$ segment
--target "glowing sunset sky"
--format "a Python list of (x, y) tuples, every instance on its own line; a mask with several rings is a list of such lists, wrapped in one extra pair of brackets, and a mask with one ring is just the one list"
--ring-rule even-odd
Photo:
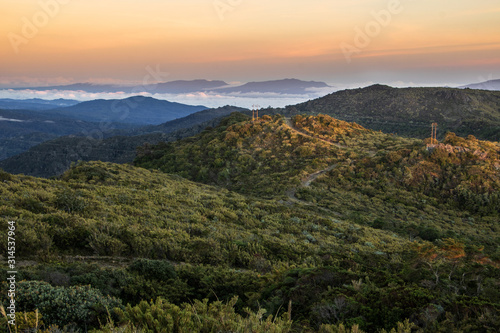
[[(331, 83), (379, 82), (450, 83), (462, 84), (500, 77), (500, 3), (496, 0), (385, 0), (265, 0), (63, 0), (2, 0), (0, 4), (0, 60), (0, 85), (4, 87), (38, 84), (55, 84), (87, 81), (100, 82), (140, 82), (144, 76), (146, 66), (159, 67), (170, 74), (168, 80), (204, 78), (231, 81), (265, 80), (292, 77), (307, 80), (320, 80)], [(357, 48), (348, 63), (341, 49), (341, 45)], [(371, 27), (367, 41), (356, 36), (356, 29), (362, 30)], [(390, 13), (381, 24), (374, 19), (373, 12)], [(31, 24), (39, 25), (36, 32), (26, 26)], [(54, 16), (47, 19), (43, 7)]]

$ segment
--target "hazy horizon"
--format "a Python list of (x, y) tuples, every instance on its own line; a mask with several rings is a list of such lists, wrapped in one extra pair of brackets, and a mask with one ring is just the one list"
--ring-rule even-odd
[(368, 82), (387, 84), (398, 82), (402, 85), (447, 85), (456, 86), (498, 78), (500, 70), (500, 19), (500, 5), (492, 0), (471, 3), (463, 0), (441, 2), (402, 0), (358, 0), (346, 2), (319, 0), (314, 2), (277, 0), (273, 2), (233, 0), (193, 0), (188, 3), (179, 1), (164, 2), (152, 0), (140, 3), (134, 0), (97, 2), (79, 2), (68, 0), (25, 0), (0, 3), (0, 11), (5, 14), (0, 24), (0, 33), (5, 37), (0, 40), (0, 88), (68, 84), (79, 82), (139, 84), (148, 75), (147, 68), (159, 68), (164, 75), (161, 81), (209, 79), (233, 82), (263, 81), (284, 78), (322, 81), (332, 85), (346, 87)]
[[(362, 88), (377, 84), (384, 84), (395, 88), (418, 87), (456, 87), (456, 85), (450, 84), (434, 84), (432, 83), (422, 84), (399, 82), (384, 83), (376, 82), (361, 82), (363, 83), (345, 84), (335, 84), (329, 83), (330, 87), (312, 89), (307, 93), (300, 94), (266, 93), (235, 93), (223, 94), (215, 92), (170, 93), (158, 93), (138, 90), (134, 92), (89, 92), (73, 90), (37, 90), (23, 89), (19, 90), (5, 89), (0, 88), (0, 99), (4, 98), (15, 99), (27, 99), (38, 98), (47, 100), (62, 99), (72, 99), (80, 101), (88, 101), (98, 99), (123, 99), (139, 95), (151, 97), (157, 99), (191, 105), (203, 105), (207, 107), (214, 108), (229, 105), (250, 108), (257, 103), (262, 107), (283, 107), (300, 103), (310, 100), (322, 97), (340, 90)], [(238, 85), (244, 82), (232, 82), (233, 85)], [(134, 86), (139, 88), (143, 85), (138, 83)]]
[[(170, 93), (157, 93), (138, 90), (132, 93), (126, 92), (89, 92), (73, 90), (34, 90), (24, 89), (20, 90), (4, 89), (0, 89), (0, 99), (4, 98), (17, 99), (28, 99), (37, 98), (49, 100), (60, 99), (72, 99), (82, 101), (88, 101), (98, 99), (122, 99), (139, 95), (147, 96), (162, 100), (166, 100), (191, 105), (202, 105), (213, 108), (228, 105), (250, 108), (257, 103), (262, 107), (283, 107), (300, 103), (310, 100), (322, 97), (326, 95), (340, 90), (362, 88), (377, 84), (385, 84), (396, 88), (415, 87), (433, 87), (454, 86), (445, 84), (419, 84), (399, 82), (386, 83), (374, 82), (361, 82), (363, 83), (346, 84), (342, 85), (329, 83), (330, 87), (311, 89), (308, 93), (300, 94), (266, 93), (235, 93), (223, 94), (215, 92)], [(240, 84), (244, 82), (233, 83), (235, 85)], [(141, 87), (140, 83), (134, 87)]]

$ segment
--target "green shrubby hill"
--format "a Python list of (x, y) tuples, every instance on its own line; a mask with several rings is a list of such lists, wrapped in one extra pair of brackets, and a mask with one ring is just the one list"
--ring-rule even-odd
[[(408, 237), (419, 234), (430, 241), (447, 236), (487, 242), (494, 251), (498, 240), (498, 221), (500, 209), (500, 161), (499, 156), (500, 146), (496, 143), (478, 140), (471, 136), (465, 140), (449, 132), (442, 144), (430, 148), (421, 140), (403, 138), (365, 129), (357, 124), (340, 121), (326, 115), (312, 116), (295, 116), (288, 122), (281, 116), (266, 116), (256, 122), (246, 121), (245, 116), (234, 114), (220, 126), (190, 139), (141, 148), (136, 165), (178, 174), (190, 179), (220, 186), (245, 194), (273, 197), (277, 195), (288, 199), (285, 195), (294, 196), (315, 207), (321, 207), (332, 213), (366, 225), (382, 227)], [(326, 173), (306, 186), (302, 186), (314, 172)]]
[[(249, 269), (260, 267), (264, 272), (278, 266), (314, 262), (310, 257), (322, 252), (329, 253), (334, 249), (323, 248), (319, 239), (312, 241), (314, 235), (320, 239), (331, 239), (327, 243), (338, 243), (335, 248), (337, 253), (343, 246), (348, 253), (353, 246), (359, 250), (372, 250), (361, 241), (345, 247), (345, 241), (337, 239), (338, 234), (352, 229), (350, 225), (317, 212), (311, 207), (292, 206), (279, 200), (267, 200), (249, 197), (218, 187), (214, 187), (192, 182), (176, 176), (125, 165), (107, 164), (99, 161), (77, 165), (57, 180), (45, 180), (30, 177), (2, 174), (3, 181), (1, 185), (3, 201), (0, 211), (4, 224), (9, 220), (18, 220), (17, 230), (19, 241), (18, 253), (21, 257), (36, 253), (43, 256), (60, 255), (89, 255), (142, 257), (200, 264), (218, 264)], [(384, 240), (380, 245), (380, 250), (389, 250), (388, 245), (402, 251), (405, 240), (384, 231), (372, 231)], [(361, 237), (370, 237), (365, 227), (359, 227), (356, 232)]]
[[(20, 321), (32, 328), (37, 309), (46, 330), (51, 325), (82, 330), (93, 328), (105, 332), (125, 331), (208, 332), (380, 332), (394, 328), (394, 332), (495, 332), (500, 326), (499, 259), (498, 144), (449, 134), (440, 145), (428, 148), (425, 141), (384, 134), (326, 116), (265, 116), (253, 123), (246, 115), (235, 113), (213, 128), (181, 141), (141, 146), (134, 166), (95, 162), (79, 162), (57, 179), (44, 179), (0, 173), (0, 228), (6, 229), (8, 220), (16, 221), (17, 256), (21, 262), (19, 281)], [(66, 300), (63, 312), (51, 305)], [(0, 274), (5, 282), (5, 269)]]
[(462, 136), (473, 135), (484, 140), (500, 141), (500, 92), (496, 91), (450, 88), (394, 88), (378, 84), (369, 87), (339, 91), (314, 100), (280, 109), (271, 109), (266, 112), (275, 112), (289, 116), (304, 114), (314, 115), (327, 114), (335, 118), (347, 121), (353, 121), (367, 128), (388, 133), (396, 133), (401, 136), (424, 138), (430, 135), (430, 124), (436, 121), (439, 125), (438, 135), (441, 139), (449, 131), (454, 132)]
[[(249, 121), (249, 117), (242, 114), (234, 113), (213, 130), (206, 131), (194, 137), (169, 143), (161, 143), (155, 146), (147, 145), (140, 148), (134, 164), (151, 169), (157, 169), (169, 173), (175, 173), (192, 180), (225, 187), (246, 194), (256, 194), (271, 197), (281, 194), (291, 187), (299, 185), (301, 179), (338, 161), (357, 155), (371, 153), (370, 149), (375, 149), (378, 139), (382, 140), (388, 135), (367, 130), (356, 124), (335, 120), (336, 134), (329, 143), (321, 133), (317, 136), (305, 135), (289, 127), (282, 116), (265, 116), (255, 122)], [(334, 120), (324, 115), (321, 119)], [(406, 140), (397, 138), (401, 143)]]

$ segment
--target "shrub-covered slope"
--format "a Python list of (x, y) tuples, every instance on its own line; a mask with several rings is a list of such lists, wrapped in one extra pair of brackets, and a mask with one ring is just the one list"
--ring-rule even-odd
[[(37, 266), (32, 263), (19, 269), (20, 278), (32, 281), (19, 283), (20, 317), (25, 311), (32, 319), (37, 308), (45, 324), (71, 325), (65, 329), (99, 327), (108, 321), (104, 331), (120, 326), (156, 329), (168, 324), (175, 333), (185, 324), (215, 330), (253, 325), (256, 332), (277, 331), (290, 332), (290, 325), (297, 331), (337, 331), (342, 323), (372, 332), (401, 325), (430, 332), (447, 331), (452, 324), (459, 329), (491, 330), (497, 326), (500, 295), (496, 289), (499, 270), (480, 243), (470, 243), (464, 238), (414, 242), (391, 231), (375, 229), (310, 205), (247, 197), (224, 189), (194, 183), (178, 177), (129, 166), (92, 162), (76, 166), (57, 180), (47, 180), (1, 173), (0, 191), (2, 195), (0, 228), (6, 229), (10, 220), (16, 221), (17, 256), (20, 266), (25, 259), (46, 262)], [(259, 320), (259, 308), (284, 319)], [(49, 306), (65, 299), (70, 300), (63, 308)], [(108, 313), (103, 306), (107, 304), (117, 307)], [(209, 306), (203, 302), (204, 297), (214, 304)], [(250, 314), (245, 314), (244, 307), (251, 307)], [(482, 229), (480, 223), (473, 228)], [(401, 324), (407, 318), (412, 321)]]
[[(498, 144), (449, 134), (443, 143), (428, 149), (425, 142), (376, 132), (326, 116), (264, 117), (254, 123), (242, 114), (233, 114), (219, 125), (196, 136), (173, 143), (142, 147), (137, 164), (151, 169), (97, 162), (76, 164), (59, 179), (46, 180), (0, 172), (0, 228), (7, 231), (8, 221), (16, 221), (17, 253), (20, 264), (29, 264), (20, 270), (19, 298), (34, 300), (22, 303), (20, 317), (32, 318), (38, 308), (45, 324), (72, 325), (82, 330), (92, 327), (108, 332), (118, 329), (133, 333), (134, 329), (175, 332), (194, 331), (242, 331), (267, 332), (342, 332), (344, 325), (356, 331), (379, 332), (399, 326), (399, 332), (495, 332), (500, 325), (498, 197)], [(70, 299), (62, 311), (51, 306), (62, 299)], [(156, 169), (179, 174), (192, 180), (161, 172)], [(116, 307), (108, 315), (104, 304)], [(0, 271), (5, 282), (6, 270)]]
[[(161, 143), (155, 146), (146, 145), (140, 148), (135, 164), (146, 168), (157, 169), (170, 173), (176, 173), (186, 178), (210, 184), (219, 185), (244, 193), (252, 193), (270, 197), (283, 193), (291, 186), (298, 186), (301, 180), (309, 174), (329, 166), (339, 159), (343, 159), (356, 151), (361, 154), (366, 153), (373, 138), (382, 135), (362, 128), (358, 125), (337, 120), (338, 136), (331, 142), (315, 137), (303, 134), (287, 125), (287, 120), (280, 116), (265, 116), (255, 122), (248, 121), (248, 116), (235, 113), (226, 119), (215, 129), (206, 131), (195, 137), (169, 143)], [(343, 149), (345, 144), (350, 144), (353, 137), (357, 137), (360, 144), (365, 146), (360, 148), (356, 145)]]
[(443, 237), (462, 237), (489, 244), (493, 252), (498, 241), (498, 229), (500, 177), (499, 144), (470, 138), (464, 139), (449, 132), (442, 144), (428, 148), (424, 141), (407, 139), (368, 130), (356, 124), (343, 122), (324, 115), (316, 116), (297, 116), (291, 119), (265, 117), (257, 122), (247, 121), (244, 116), (235, 114), (213, 130), (207, 131), (195, 137), (171, 143), (142, 148), (136, 165), (181, 175), (191, 179), (221, 186), (246, 194), (273, 197), (277, 195), (296, 203), (307, 203), (365, 225), (383, 227), (411, 238), (416, 235), (432, 240)]
[(444, 88), (396, 88), (380, 85), (374, 85), (369, 87), (339, 91), (320, 98), (281, 109), (268, 111), (289, 115), (306, 114), (326, 114), (339, 119), (355, 122), (373, 130), (381, 130), (386, 133), (396, 133), (401, 136), (424, 138), (430, 136), (430, 123), (437, 122), (439, 126), (438, 134), (441, 139), (449, 131), (465, 136), (472, 134), (482, 139), (500, 141), (500, 92), (468, 89)]

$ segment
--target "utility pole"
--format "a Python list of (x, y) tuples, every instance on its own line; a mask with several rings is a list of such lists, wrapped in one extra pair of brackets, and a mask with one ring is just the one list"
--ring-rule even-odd
[(431, 136), (431, 144), (437, 144), (437, 128), (438, 124), (436, 123), (432, 123)]
[(261, 106), (253, 104), (255, 105), (252, 105), (252, 121), (254, 121), (258, 119), (259, 117), (259, 109), (260, 107)]

